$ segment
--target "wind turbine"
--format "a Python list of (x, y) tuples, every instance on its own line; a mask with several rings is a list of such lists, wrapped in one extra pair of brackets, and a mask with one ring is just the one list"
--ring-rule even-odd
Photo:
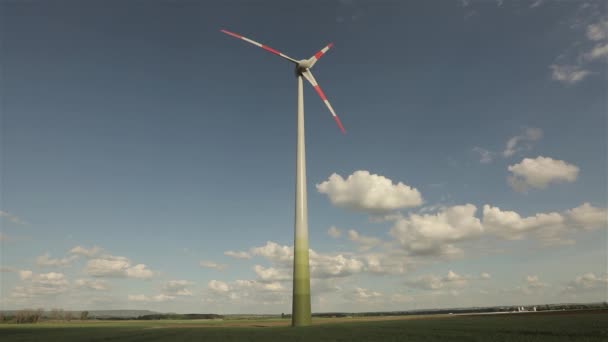
[(307, 211), (306, 171), (305, 154), (304, 119), (303, 88), (302, 76), (308, 80), (327, 107), (342, 133), (345, 133), (343, 125), (312, 74), (310, 70), (315, 64), (333, 45), (332, 42), (308, 59), (296, 60), (272, 48), (227, 30), (221, 30), (223, 33), (250, 43), (281, 57), (295, 64), (295, 70), (298, 85), (297, 94), (297, 139), (295, 215), (293, 285), (292, 310), (292, 326), (306, 326), (311, 324), (311, 309), (309, 263)]

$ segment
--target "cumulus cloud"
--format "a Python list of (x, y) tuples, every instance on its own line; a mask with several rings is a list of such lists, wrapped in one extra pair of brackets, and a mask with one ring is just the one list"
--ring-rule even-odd
[(393, 275), (405, 273), (410, 263), (408, 256), (398, 251), (390, 251), (383, 253), (369, 253), (361, 257), (365, 265), (365, 270), (371, 274), (384, 275)]
[(577, 276), (574, 281), (569, 282), (565, 289), (568, 292), (580, 292), (603, 291), (608, 288), (608, 274), (604, 276), (599, 275), (590, 272)]
[(468, 283), (469, 278), (458, 274), (450, 270), (446, 276), (425, 275), (406, 281), (406, 285), (410, 287), (425, 290), (433, 290), (452, 289), (456, 289), (465, 287)]
[[(451, 258), (461, 256), (463, 251), (458, 245), (484, 238), (495, 237), (508, 240), (516, 240), (531, 236), (537, 239), (544, 245), (557, 245), (570, 244), (576, 242), (570, 238), (580, 231), (608, 228), (607, 208), (597, 208), (587, 202), (577, 207), (560, 213), (556, 212), (538, 213), (525, 217), (514, 211), (505, 210), (487, 204), (483, 206), (481, 219), (476, 217), (477, 207), (471, 204), (453, 206), (444, 208), (434, 214), (410, 214), (405, 217), (397, 218), (389, 232), (405, 253), (411, 257), (444, 257)], [(368, 264), (368, 270), (372, 264)]]
[(591, 24), (587, 26), (586, 35), (589, 40), (594, 41), (599, 41), (608, 39), (608, 18), (603, 18), (605, 19), (601, 19), (596, 23)]
[(109, 286), (108, 285), (105, 281), (97, 279), (77, 279), (74, 283), (77, 288), (83, 288), (100, 291), (104, 291), (109, 290)]
[(332, 226), (328, 229), (327, 234), (333, 238), (340, 238), (341, 234), (341, 231), (337, 228), (334, 226)]
[(93, 248), (87, 249), (81, 246), (75, 246), (68, 252), (71, 254), (78, 255), (86, 257), (91, 258), (97, 255), (102, 249), (96, 246), (91, 247)]
[(318, 191), (323, 194), (327, 195), (333, 205), (347, 209), (375, 214), (379, 214), (398, 209), (414, 207), (418, 206), (422, 204), (422, 198), (420, 192), (416, 189), (399, 182), (395, 184), (389, 179), (381, 175), (371, 174), (368, 171), (361, 170), (356, 171), (345, 179), (335, 173), (330, 176), (326, 181), (316, 185)]
[(310, 267), (311, 277), (316, 278), (327, 278), (344, 277), (359, 273), (364, 270), (364, 263), (359, 259), (342, 255), (343, 254), (332, 255), (316, 253), (316, 252), (310, 249)]
[(34, 273), (30, 270), (20, 270), (19, 272), (19, 276), (21, 280), (28, 280), (32, 278), (33, 274)]
[(240, 306), (253, 303), (258, 305), (273, 304), (287, 304), (290, 298), (290, 291), (279, 282), (260, 282), (252, 280), (238, 280), (228, 283), (216, 280), (211, 280), (208, 284), (209, 295), (203, 301), (219, 303), (230, 301), (236, 301)]
[(161, 291), (163, 295), (174, 296), (192, 296), (192, 292), (187, 288), (193, 284), (193, 282), (185, 280), (172, 280), (165, 283)]
[[(357, 258), (348, 256), (343, 254), (328, 254), (318, 253), (309, 248), (309, 257), (310, 273), (312, 278), (335, 278), (344, 277), (364, 271), (364, 263)], [(268, 240), (265, 246), (251, 248), (251, 255), (261, 256), (270, 261), (285, 274), (290, 274), (293, 261), (293, 246), (284, 246)]]
[(154, 276), (154, 272), (147, 268), (146, 264), (137, 264), (133, 266), (127, 257), (106, 255), (101, 257), (89, 260), (85, 268), (85, 272), (90, 275), (96, 277), (107, 277), (126, 278), (149, 279)]
[(227, 283), (221, 281), (215, 280), (211, 280), (208, 284), (208, 288), (213, 291), (215, 292), (224, 293), (229, 291), (230, 289)]
[(566, 216), (574, 226), (578, 227), (585, 230), (591, 230), (599, 228), (604, 228), (608, 226), (608, 210), (605, 208), (601, 208), (593, 207), (590, 203), (586, 202), (578, 207), (566, 211)]
[(78, 258), (78, 256), (77, 255), (73, 255), (59, 259), (51, 259), (49, 253), (45, 253), (45, 254), (38, 257), (37, 256), (36, 262), (38, 266), (45, 267), (61, 267), (70, 266), (72, 262)]
[(588, 52), (585, 56), (588, 60), (594, 60), (608, 56), (608, 43), (601, 43), (595, 45), (592, 50)]
[(511, 186), (517, 191), (526, 191), (529, 187), (541, 189), (545, 188), (551, 183), (573, 182), (578, 178), (579, 169), (576, 165), (570, 164), (561, 160), (557, 160), (547, 157), (540, 156), (534, 159), (528, 158), (523, 159), (520, 163), (508, 166), (508, 170), (513, 174), (508, 179)]
[(400, 245), (412, 255), (431, 255), (458, 256), (463, 252), (451, 244), (469, 239), (480, 236), (483, 232), (483, 227), (479, 219), (475, 217), (477, 208), (471, 204), (448, 207), (435, 214), (423, 214), (425, 215), (412, 214), (396, 221), (389, 234), (394, 237), (400, 244)]
[(529, 233), (536, 230), (545, 229), (551, 229), (556, 230), (561, 229), (565, 221), (562, 215), (554, 212), (550, 213), (539, 213), (533, 216), (523, 218), (517, 213), (513, 211), (503, 211), (499, 208), (485, 204), (483, 208), (483, 223), (486, 229), (493, 233), (506, 239), (514, 240), (521, 239)]
[(225, 269), (226, 267), (226, 265), (220, 264), (210, 261), (200, 261), (199, 265), (202, 267), (207, 268), (215, 269), (219, 271), (221, 271)]
[(255, 265), (254, 270), (259, 280), (263, 282), (273, 282), (290, 280), (292, 277), (288, 270), (284, 269), (279, 269), (271, 267), (266, 268), (259, 265)]
[(271, 241), (267, 241), (266, 245), (258, 247), (251, 248), (251, 254), (263, 257), (270, 260), (274, 262), (282, 262), (280, 263), (291, 262), (293, 259), (293, 246), (284, 246), (280, 245), (275, 242)]
[(507, 141), (506, 147), (503, 153), (503, 157), (508, 157), (512, 156), (517, 152), (523, 148), (521, 143), (525, 143), (524, 147), (530, 148), (531, 147), (530, 143), (536, 141), (540, 140), (543, 136), (543, 131), (538, 128), (526, 128), (522, 134), (512, 137)]
[(252, 256), (248, 253), (243, 251), (234, 251), (231, 250), (224, 252), (224, 255), (239, 259), (250, 259), (251, 257)]
[(537, 294), (542, 290), (549, 286), (548, 284), (541, 281), (537, 275), (528, 275), (525, 279), (523, 285), (516, 287), (516, 291), (522, 293), (526, 295), (530, 295)]
[(482, 272), (480, 275), (480, 278), (483, 279), (491, 279), (491, 275), (490, 274), (486, 272)]
[(345, 297), (350, 300), (353, 300), (357, 302), (363, 302), (365, 303), (376, 300), (382, 297), (383, 295), (382, 293), (359, 287), (356, 287), (352, 292), (345, 294)]
[(16, 286), (11, 294), (11, 297), (16, 298), (30, 298), (40, 296), (46, 296), (62, 294), (69, 290), (69, 283), (63, 273), (52, 272), (40, 274), (34, 274), (30, 271), (20, 271), (20, 278), (26, 282), (24, 285)]

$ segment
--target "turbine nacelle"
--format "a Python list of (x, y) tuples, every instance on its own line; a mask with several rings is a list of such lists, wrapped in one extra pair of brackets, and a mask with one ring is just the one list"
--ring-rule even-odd
[(297, 67), (297, 69), (302, 71), (302, 72), (312, 67), (313, 65), (313, 61), (309, 59), (303, 59), (299, 61), (298, 62), (296, 69)]

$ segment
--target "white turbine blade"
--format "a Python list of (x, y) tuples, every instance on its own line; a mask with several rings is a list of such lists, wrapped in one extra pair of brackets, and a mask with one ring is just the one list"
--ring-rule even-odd
[(312, 74), (310, 70), (305, 70), (302, 74), (311, 84), (319, 96), (323, 101), (328, 108), (342, 133), (345, 134), (345, 130), (339, 118), (336, 114), (334, 110), (323, 92)]
[(247, 38), (235, 33), (222, 29), (221, 32), (234, 37), (240, 39), (257, 46), (272, 53), (290, 61), (298, 65), (298, 61), (270, 47), (257, 42)]
[(310, 63), (310, 68), (312, 68), (317, 61), (333, 46), (333, 43), (331, 43), (329, 44), (319, 51), (309, 59)]

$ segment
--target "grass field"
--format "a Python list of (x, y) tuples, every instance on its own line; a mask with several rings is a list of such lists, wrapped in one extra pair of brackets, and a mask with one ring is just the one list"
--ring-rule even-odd
[(144, 321), (95, 321), (60, 323), (46, 322), (35, 324), (0, 324), (0, 340), (4, 342), (15, 341), (218, 341), (426, 341), (608, 341), (608, 311), (598, 311), (485, 315), (450, 315), (386, 317), (313, 319), (313, 326), (304, 328), (290, 328), (288, 320), (278, 319), (259, 320), (195, 321), (190, 320)]

